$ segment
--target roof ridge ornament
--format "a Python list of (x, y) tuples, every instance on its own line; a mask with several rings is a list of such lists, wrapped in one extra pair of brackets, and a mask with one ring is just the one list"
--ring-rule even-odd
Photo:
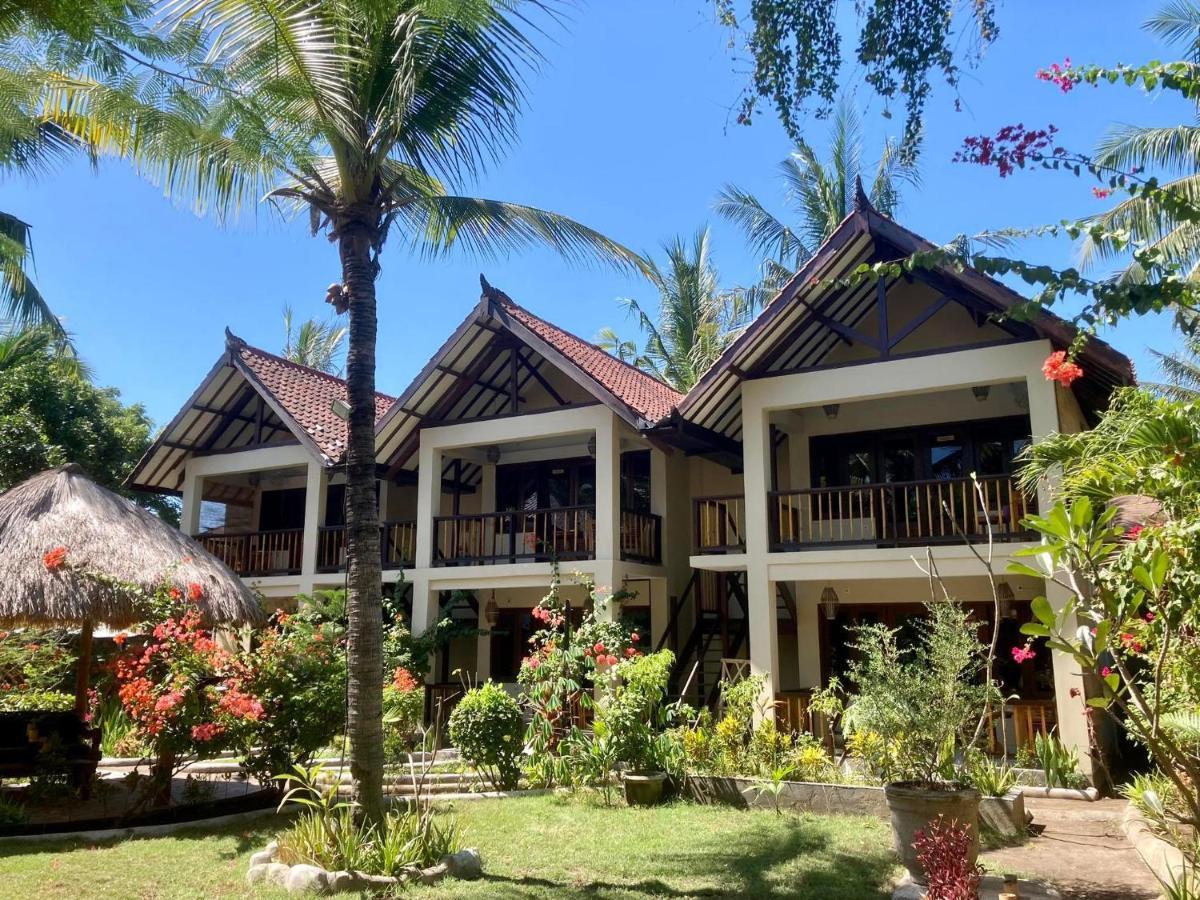
[(857, 212), (873, 211), (873, 207), (864, 189), (860, 173), (855, 175), (855, 186), (854, 209)]
[(227, 325), (225, 328), (225, 339), (227, 349), (235, 349), (239, 350), (247, 346), (246, 341), (233, 333)]

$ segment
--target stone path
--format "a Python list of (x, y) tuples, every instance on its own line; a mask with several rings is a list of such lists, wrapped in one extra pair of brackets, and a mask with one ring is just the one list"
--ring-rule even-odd
[(1094, 802), (1026, 798), (1026, 809), (1034, 815), (1034, 829), (1041, 832), (1022, 846), (989, 851), (981, 854), (981, 860), (991, 872), (1012, 872), (1047, 880), (1057, 886), (1066, 900), (1151, 900), (1160, 896), (1159, 886), (1121, 830), (1121, 819), (1125, 806), (1124, 800), (1102, 800)]

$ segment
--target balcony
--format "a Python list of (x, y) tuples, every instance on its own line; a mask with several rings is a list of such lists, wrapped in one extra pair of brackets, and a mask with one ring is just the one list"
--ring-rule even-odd
[(990, 528), (993, 539), (1002, 542), (1034, 540), (1034, 535), (1020, 525), (1022, 517), (1035, 509), (1015, 486), (1011, 475), (978, 478), (979, 491), (970, 477), (768, 492), (769, 549), (787, 551), (846, 546), (898, 547), (918, 545), (955, 543), (963, 541), (986, 542)]
[[(980, 477), (978, 493), (970, 477), (768, 492), (769, 549), (776, 552), (841, 547), (896, 547), (960, 542), (965, 538), (975, 542), (986, 542), (989, 522), (994, 540), (1000, 542), (1036, 540), (1034, 534), (1020, 525), (1022, 517), (1036, 510), (1036, 505), (1016, 488), (1011, 475)], [(694, 542), (697, 554), (724, 554), (745, 552), (745, 502), (741, 494), (697, 498), (694, 502)]]
[(239, 576), (259, 576), (296, 575), (301, 572), (303, 549), (303, 529), (293, 529), (229, 533), (213, 533), (197, 535), (196, 539), (203, 547), (223, 562)]
[[(303, 528), (292, 529), (246, 532), (228, 532), (201, 534), (195, 539), (237, 574), (244, 577), (300, 575), (303, 563)], [(415, 556), (416, 524), (411, 521), (388, 521), (381, 524), (381, 543), (382, 565), (385, 570), (411, 566)], [(318, 534), (317, 573), (341, 572), (345, 566), (345, 531), (343, 526), (321, 527)]]
[[(595, 559), (595, 506), (574, 506), (437, 517), (433, 519), (433, 565), (438, 566), (487, 565)], [(661, 560), (662, 517), (643, 513), (621, 512), (621, 558), (653, 564)]]
[[(381, 562), (383, 570), (393, 570), (412, 566), (415, 558), (416, 524), (412, 519), (381, 522)], [(344, 571), (346, 558), (346, 539), (344, 526), (323, 526), (318, 531), (317, 573), (326, 573)]]

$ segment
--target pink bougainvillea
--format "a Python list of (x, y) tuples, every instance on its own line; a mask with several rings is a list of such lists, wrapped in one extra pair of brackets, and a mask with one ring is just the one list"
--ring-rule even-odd
[(1035, 658), (1036, 653), (1030, 646), (1014, 646), (1011, 651), (1014, 661), (1018, 663), (1023, 663)]
[(1062, 64), (1054, 63), (1047, 68), (1039, 69), (1037, 73), (1037, 79), (1055, 84), (1064, 93), (1069, 93), (1074, 87), (1078, 81), (1078, 77), (1071, 72), (1071, 58), (1067, 56)]
[(1043, 374), (1049, 380), (1057, 382), (1067, 388), (1085, 373), (1079, 365), (1068, 359), (1065, 351), (1056, 351), (1047, 358), (1043, 365)]

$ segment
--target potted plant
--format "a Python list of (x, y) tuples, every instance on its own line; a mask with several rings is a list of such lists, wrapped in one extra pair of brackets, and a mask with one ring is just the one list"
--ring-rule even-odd
[(968, 861), (973, 866), (979, 849), (978, 824), (979, 792), (967, 784), (956, 762), (957, 750), (972, 743), (970, 732), (982, 716), (990, 689), (986, 678), (981, 679), (988, 650), (976, 637), (976, 624), (958, 604), (948, 600), (929, 604), (927, 618), (912, 623), (916, 639), (903, 645), (897, 639), (900, 632), (875, 623), (858, 627), (854, 645), (858, 657), (849, 674), (857, 689), (842, 719), (851, 744), (874, 774), (884, 780), (897, 854), (917, 884), (926, 884), (926, 874), (914, 846), (917, 835), (939, 819), (946, 823), (955, 822), (969, 830)]
[(673, 722), (675, 709), (663, 705), (674, 656), (669, 650), (644, 656), (631, 656), (613, 670), (606, 695), (599, 706), (594, 727), (597, 737), (610, 742), (617, 762), (624, 765), (622, 780), (627, 803), (642, 806), (658, 804), (663, 798), (670, 771), (675, 770), (676, 744), (668, 730)]

